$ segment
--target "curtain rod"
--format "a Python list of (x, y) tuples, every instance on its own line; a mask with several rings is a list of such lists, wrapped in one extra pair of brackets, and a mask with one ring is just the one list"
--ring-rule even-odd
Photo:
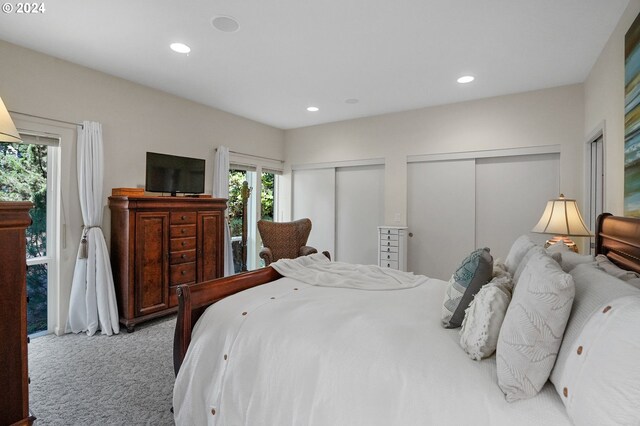
[[(277, 162), (284, 163), (284, 161), (283, 160), (266, 157), (257, 155), (247, 154), (231, 150), (229, 150), (229, 152), (235, 154), (250, 157), (263, 159)], [(215, 148), (216, 152), (218, 149), (219, 148)]]
[(24, 113), (16, 111), (9, 110), (10, 113), (18, 114), (20, 115), (47, 120), (71, 125), (80, 126), (82, 129), (84, 125), (80, 123), (76, 123), (62, 120), (45, 117), (31, 114)]

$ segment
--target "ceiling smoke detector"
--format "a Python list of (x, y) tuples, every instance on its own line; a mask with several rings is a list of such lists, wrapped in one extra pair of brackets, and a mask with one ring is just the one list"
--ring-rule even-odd
[(213, 18), (212, 23), (213, 27), (220, 31), (230, 33), (238, 31), (239, 27), (239, 24), (235, 18), (228, 16), (221, 15)]

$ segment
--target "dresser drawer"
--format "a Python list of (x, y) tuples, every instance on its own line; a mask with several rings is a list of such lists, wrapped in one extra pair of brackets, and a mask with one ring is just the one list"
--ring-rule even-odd
[(380, 264), (380, 266), (389, 268), (398, 270), (398, 262), (396, 261), (382, 261), (381, 259)]
[(399, 242), (397, 241), (381, 241), (380, 244), (381, 247), (397, 247), (399, 246)]
[(398, 253), (396, 252), (381, 252), (380, 259), (381, 263), (383, 263), (387, 261), (397, 261), (398, 259)]
[(195, 224), (197, 217), (197, 212), (186, 212), (176, 211), (170, 213), (170, 225), (185, 224)]
[(397, 253), (399, 252), (399, 248), (396, 246), (392, 246), (386, 247), (388, 246), (382, 246), (384, 247), (380, 247), (380, 248), (381, 257), (383, 253)]
[(394, 234), (381, 234), (380, 236), (380, 240), (383, 241), (398, 241), (398, 234), (396, 233)]
[(382, 228), (381, 227), (379, 231), (381, 235), (398, 235), (398, 229)]
[(192, 250), (196, 248), (196, 237), (188, 237), (186, 238), (172, 238), (170, 241), (170, 251), (172, 252), (188, 250)]
[(196, 235), (196, 224), (188, 224), (186, 225), (170, 225), (170, 238), (193, 237)]
[(170, 285), (173, 286), (180, 284), (195, 282), (196, 275), (196, 271), (195, 262), (186, 263), (171, 265), (170, 268)]
[(172, 251), (170, 254), (170, 264), (178, 264), (182, 263), (195, 262), (196, 258), (196, 249), (180, 251)]

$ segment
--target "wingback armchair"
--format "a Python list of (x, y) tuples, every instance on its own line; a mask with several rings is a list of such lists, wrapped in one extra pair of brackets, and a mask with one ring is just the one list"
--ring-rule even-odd
[[(311, 220), (306, 218), (290, 222), (276, 222), (261, 220), (257, 222), (258, 229), (264, 246), (258, 255), (265, 261), (266, 267), (271, 263), (283, 258), (294, 258), (311, 254), (318, 253), (316, 249), (306, 245), (312, 226)], [(328, 252), (324, 253), (328, 257)]]

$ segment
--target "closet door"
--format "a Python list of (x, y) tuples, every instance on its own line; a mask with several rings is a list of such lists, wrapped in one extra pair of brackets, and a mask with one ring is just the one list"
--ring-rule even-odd
[(334, 168), (323, 169), (293, 170), (293, 206), (292, 215), (293, 219), (309, 218), (312, 222), (312, 230), (307, 244), (315, 248), (320, 252), (328, 250), (333, 257), (335, 250), (335, 195), (336, 177)]
[[(549, 199), (556, 198), (559, 194), (559, 154), (538, 154), (530, 155), (476, 159), (476, 247), (489, 247), (494, 258), (505, 259), (514, 240), (522, 234), (527, 234), (539, 220)], [(533, 239), (542, 243), (551, 236), (539, 234), (529, 234)]]
[(418, 274), (423, 274), (430, 277), (448, 280), (462, 260), (474, 249), (475, 229), (475, 159), (408, 163), (408, 227), (413, 236), (408, 239), (408, 270)]
[(377, 244), (377, 227), (384, 224), (384, 165), (372, 165), (370, 166), (344, 167), (336, 169), (335, 179), (336, 185), (336, 233), (335, 260), (343, 262), (362, 264), (377, 264)]

